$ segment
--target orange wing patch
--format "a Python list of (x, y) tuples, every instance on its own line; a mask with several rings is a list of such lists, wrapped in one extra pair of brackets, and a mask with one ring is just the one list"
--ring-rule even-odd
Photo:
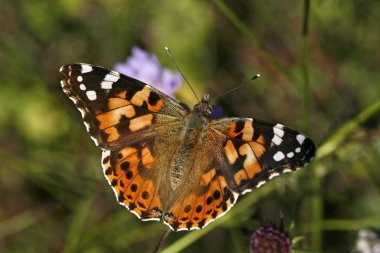
[(149, 169), (153, 167), (152, 166), (155, 160), (151, 153), (149, 148), (148, 147), (144, 147), (142, 150), (142, 164), (144, 167)]
[(213, 178), (216, 174), (216, 170), (217, 169), (213, 168), (211, 170), (203, 174), (201, 180), (201, 185), (204, 186), (208, 185), (210, 182), (211, 184), (211, 182)]
[(234, 180), (237, 186), (243, 189), (250, 183), (248, 182), (257, 175), (262, 172), (262, 167), (258, 160), (262, 155), (265, 151), (265, 147), (260, 144), (256, 142), (245, 142), (238, 140), (234, 140), (230, 139), (225, 142), (224, 146), (226, 159), (231, 167), (231, 170), (233, 173)]
[(153, 122), (153, 116), (152, 114), (149, 114), (135, 118), (130, 121), (129, 129), (134, 132), (151, 125)]
[[(211, 169), (210, 171), (204, 174), (201, 178), (201, 189), (198, 189), (198, 193), (183, 194), (179, 199), (183, 201), (177, 201), (164, 217), (164, 220), (174, 231), (199, 229), (203, 227), (213, 220), (219, 217), (229, 210), (237, 200), (238, 195), (233, 193), (229, 190), (226, 182), (223, 176), (215, 176), (216, 169)], [(204, 183), (208, 181), (209, 182), (205, 187)]]
[[(108, 101), (108, 109), (111, 110), (115, 109), (129, 105), (130, 105), (130, 102), (128, 100), (117, 97), (115, 98), (110, 98)], [(125, 99), (125, 95), (124, 93), (124, 97)]]
[(126, 91), (122, 91), (118, 93), (117, 92), (116, 97), (119, 98), (124, 99), (125, 101), (127, 92)]
[(248, 119), (244, 121), (233, 122), (230, 127), (228, 134), (229, 136), (234, 138), (239, 137), (239, 139), (241, 139), (245, 141), (249, 141), (252, 140), (252, 137), (254, 133), (254, 130), (252, 124), (252, 120), (250, 119)]
[(248, 178), (252, 178), (258, 173), (262, 170), (254, 153), (251, 147), (248, 143), (246, 143), (239, 147), (239, 153), (241, 156), (245, 156), (245, 159), (243, 165), (245, 171), (246, 171)]
[(161, 110), (164, 104), (163, 103), (162, 99), (161, 99), (155, 94), (151, 92), (151, 89), (149, 85), (145, 85), (142, 90), (135, 93), (130, 101), (133, 104), (137, 106), (143, 106), (144, 102), (146, 103), (149, 110), (153, 112), (157, 112)]
[(241, 185), (243, 180), (245, 180), (249, 179), (249, 178), (245, 169), (243, 168), (234, 173), (234, 179), (237, 185)]
[[(249, 144), (251, 148), (254, 152), (254, 154), (258, 160), (261, 157), (266, 150), (267, 149), (263, 146), (264, 145), (256, 142), (249, 142)], [(259, 137), (258, 141), (263, 139)]]
[(110, 142), (111, 142), (115, 141), (120, 138), (120, 135), (117, 129), (115, 129), (117, 128), (113, 126), (108, 128), (107, 128), (103, 130), (107, 135), (107, 140), (105, 141)]
[(148, 108), (150, 111), (157, 112), (161, 110), (164, 104), (163, 103), (162, 99), (158, 99), (160, 100), (157, 100), (156, 104), (154, 105), (148, 102)]
[(154, 159), (148, 147), (141, 148), (141, 158), (139, 158), (139, 148), (127, 147), (119, 151), (103, 151), (103, 163), (104, 173), (114, 191), (119, 203), (124, 205), (141, 219), (151, 219), (160, 220), (162, 214), (160, 201), (157, 194), (156, 187), (153, 181), (142, 176), (139, 170), (140, 169), (148, 168), (144, 165), (152, 166)]
[(133, 104), (137, 106), (142, 106), (144, 101), (145, 102), (149, 100), (148, 99), (150, 95), (151, 90), (149, 86), (147, 85), (145, 85), (142, 90), (135, 93), (130, 101)]
[[(99, 127), (100, 129), (104, 129), (118, 124), (119, 123), (122, 116), (126, 117), (127, 118), (132, 118), (136, 113), (133, 106), (132, 105), (128, 105), (126, 106), (120, 107), (98, 115), (96, 117), (100, 124)], [(125, 100), (124, 100), (124, 101), (128, 102)]]
[(234, 164), (238, 158), (239, 157), (237, 152), (231, 140), (228, 140), (225, 145), (224, 150), (229, 162), (229, 164)]

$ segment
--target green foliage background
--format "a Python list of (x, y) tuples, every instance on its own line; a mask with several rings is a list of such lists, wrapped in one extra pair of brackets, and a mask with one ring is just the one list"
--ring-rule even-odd
[[(295, 252), (348, 252), (354, 247), (358, 229), (380, 229), (380, 71), (379, 34), (380, 2), (368, 0), (310, 1), (309, 16), (305, 15), (307, 1), (185, 0), (142, 1), (102, 0), (36, 0), (22, 1), (0, 0), (0, 252), (150, 252), (166, 226), (156, 222), (142, 222), (115, 201), (112, 191), (104, 179), (100, 164), (100, 152), (88, 137), (79, 113), (61, 89), (59, 66), (75, 62), (86, 62), (110, 68), (117, 62), (124, 61), (133, 45), (139, 45), (156, 54), (164, 66), (174, 68), (163, 48), (167, 45), (198, 94), (208, 92), (215, 96), (250, 78), (254, 73), (261, 73), (261, 78), (219, 99), (228, 116), (249, 116), (282, 123), (305, 132), (316, 142), (320, 153), (311, 165), (298, 172), (281, 177), (241, 198), (230, 212), (201, 231), (170, 233), (162, 252), (248, 252), (249, 236), (259, 226), (278, 221), (282, 211), (287, 230), (300, 241), (293, 246)], [(177, 94), (178, 99), (189, 104), (197, 102), (184, 84)]]

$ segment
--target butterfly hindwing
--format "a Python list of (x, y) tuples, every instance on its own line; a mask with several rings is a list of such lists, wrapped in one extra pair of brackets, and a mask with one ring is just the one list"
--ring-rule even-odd
[(102, 162), (104, 174), (107, 180), (114, 191), (118, 202), (143, 220), (160, 220), (162, 215), (162, 206), (161, 201), (157, 187), (160, 168), (156, 166), (156, 153), (154, 150), (152, 141), (137, 143), (133, 145), (128, 145), (120, 150), (114, 151), (104, 150), (102, 156)]
[(113, 149), (123, 146), (123, 143), (128, 143), (135, 140), (141, 140), (154, 134), (157, 132), (156, 127), (170, 126), (178, 121), (178, 117), (183, 116), (186, 112), (177, 102), (154, 88), (142, 82), (114, 71), (99, 67), (87, 64), (70, 64), (62, 67), (60, 71), (66, 76), (61, 82), (64, 91), (76, 105), (82, 114), (85, 125), (92, 138), (99, 147)]
[(203, 144), (196, 149), (197, 154), (191, 169), (191, 177), (188, 181), (186, 187), (182, 187), (179, 195), (169, 204), (169, 208), (164, 212), (163, 221), (175, 231), (201, 229), (212, 221), (226, 213), (236, 202), (238, 198), (238, 194), (232, 191), (228, 185), (224, 174), (217, 159), (217, 154), (213, 148), (211, 139), (207, 138)]

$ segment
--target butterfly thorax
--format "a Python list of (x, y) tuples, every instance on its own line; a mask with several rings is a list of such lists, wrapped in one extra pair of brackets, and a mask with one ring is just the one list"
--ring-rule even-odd
[(197, 158), (196, 155), (197, 147), (202, 147), (202, 143), (206, 140), (210, 121), (211, 107), (209, 103), (209, 97), (207, 93), (202, 98), (201, 102), (195, 105), (193, 111), (188, 114), (185, 118), (182, 130), (178, 136), (177, 144), (180, 143), (177, 148), (173, 160), (169, 167), (170, 169), (170, 181), (172, 190), (174, 190), (185, 181), (192, 172), (193, 166)]

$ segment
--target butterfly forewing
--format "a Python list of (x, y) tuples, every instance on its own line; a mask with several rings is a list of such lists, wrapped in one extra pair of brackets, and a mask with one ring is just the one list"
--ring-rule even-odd
[(280, 124), (273, 124), (262, 120), (247, 118), (225, 118), (212, 121), (211, 130), (220, 138), (225, 162), (229, 165), (225, 174), (230, 174), (229, 186), (237, 192), (244, 193), (253, 189), (259, 187), (269, 180), (278, 175), (285, 172), (290, 172), (304, 166), (312, 160), (315, 155), (316, 149), (312, 141), (303, 134)]
[(114, 71), (87, 64), (74, 64), (63, 66), (60, 70), (66, 77), (61, 82), (64, 91), (76, 105), (82, 114), (84, 122), (88, 131), (97, 145), (103, 148), (115, 149), (121, 147), (127, 143), (149, 137), (157, 132), (156, 126), (172, 126), (176, 124), (180, 121), (179, 117), (183, 116), (186, 112), (177, 102), (154, 88), (137, 80)]

